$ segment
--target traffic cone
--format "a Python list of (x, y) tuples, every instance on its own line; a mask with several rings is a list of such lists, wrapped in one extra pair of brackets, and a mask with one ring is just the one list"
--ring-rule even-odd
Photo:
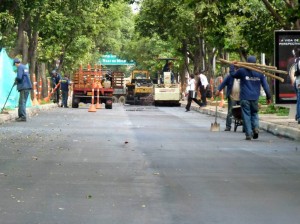
[(89, 108), (88, 112), (96, 112), (96, 108), (94, 104), (94, 82), (93, 80), (92, 89), (92, 95), (91, 104)]
[(99, 95), (100, 89), (99, 91), (99, 87), (98, 85), (97, 92), (97, 98), (96, 109), (101, 109), (100, 98), (100, 93)]

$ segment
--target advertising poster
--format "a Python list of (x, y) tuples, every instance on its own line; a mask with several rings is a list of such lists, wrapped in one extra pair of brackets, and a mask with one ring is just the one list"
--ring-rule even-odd
[(296, 103), (296, 94), (293, 85), (295, 79), (294, 76), (294, 72), (295, 68), (294, 68), (296, 56), (295, 53), (298, 48), (300, 48), (300, 31), (275, 31), (275, 65), (277, 69), (286, 71), (290, 74), (286, 75), (282, 74), (276, 74), (284, 79), (284, 83), (277, 80), (275, 82), (275, 104), (292, 104)]

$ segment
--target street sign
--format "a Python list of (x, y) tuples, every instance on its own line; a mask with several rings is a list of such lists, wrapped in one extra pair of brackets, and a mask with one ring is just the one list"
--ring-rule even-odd
[(131, 60), (132, 61), (128, 61), (123, 59), (118, 58), (116, 55), (109, 54), (105, 54), (107, 55), (103, 55), (99, 60), (99, 64), (104, 65), (133, 65), (134, 67), (135, 63), (135, 62)]

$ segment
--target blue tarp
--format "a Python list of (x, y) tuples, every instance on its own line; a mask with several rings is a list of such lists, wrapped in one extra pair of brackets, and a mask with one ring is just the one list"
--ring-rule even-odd
[[(17, 90), (15, 85), (12, 90), (10, 96), (9, 93), (14, 83), (16, 76), (16, 68), (13, 64), (13, 59), (10, 58), (7, 54), (4, 48), (0, 51), (0, 109), (2, 109), (9, 94), (9, 97), (5, 106), (5, 108), (9, 108), (12, 109), (18, 107), (19, 92)], [(31, 104), (30, 95), (27, 103), (27, 107), (33, 105)]]

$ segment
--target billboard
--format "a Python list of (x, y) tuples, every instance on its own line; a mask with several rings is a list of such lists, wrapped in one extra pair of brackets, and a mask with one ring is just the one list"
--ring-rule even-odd
[(277, 69), (287, 71), (290, 75), (276, 74), (284, 79), (284, 83), (277, 80), (275, 82), (275, 104), (292, 104), (296, 103), (296, 94), (293, 86), (294, 78), (294, 66), (296, 57), (295, 53), (296, 49), (300, 48), (300, 33), (299, 29), (294, 31), (275, 31), (275, 50), (274, 48), (275, 56), (275, 65)]

